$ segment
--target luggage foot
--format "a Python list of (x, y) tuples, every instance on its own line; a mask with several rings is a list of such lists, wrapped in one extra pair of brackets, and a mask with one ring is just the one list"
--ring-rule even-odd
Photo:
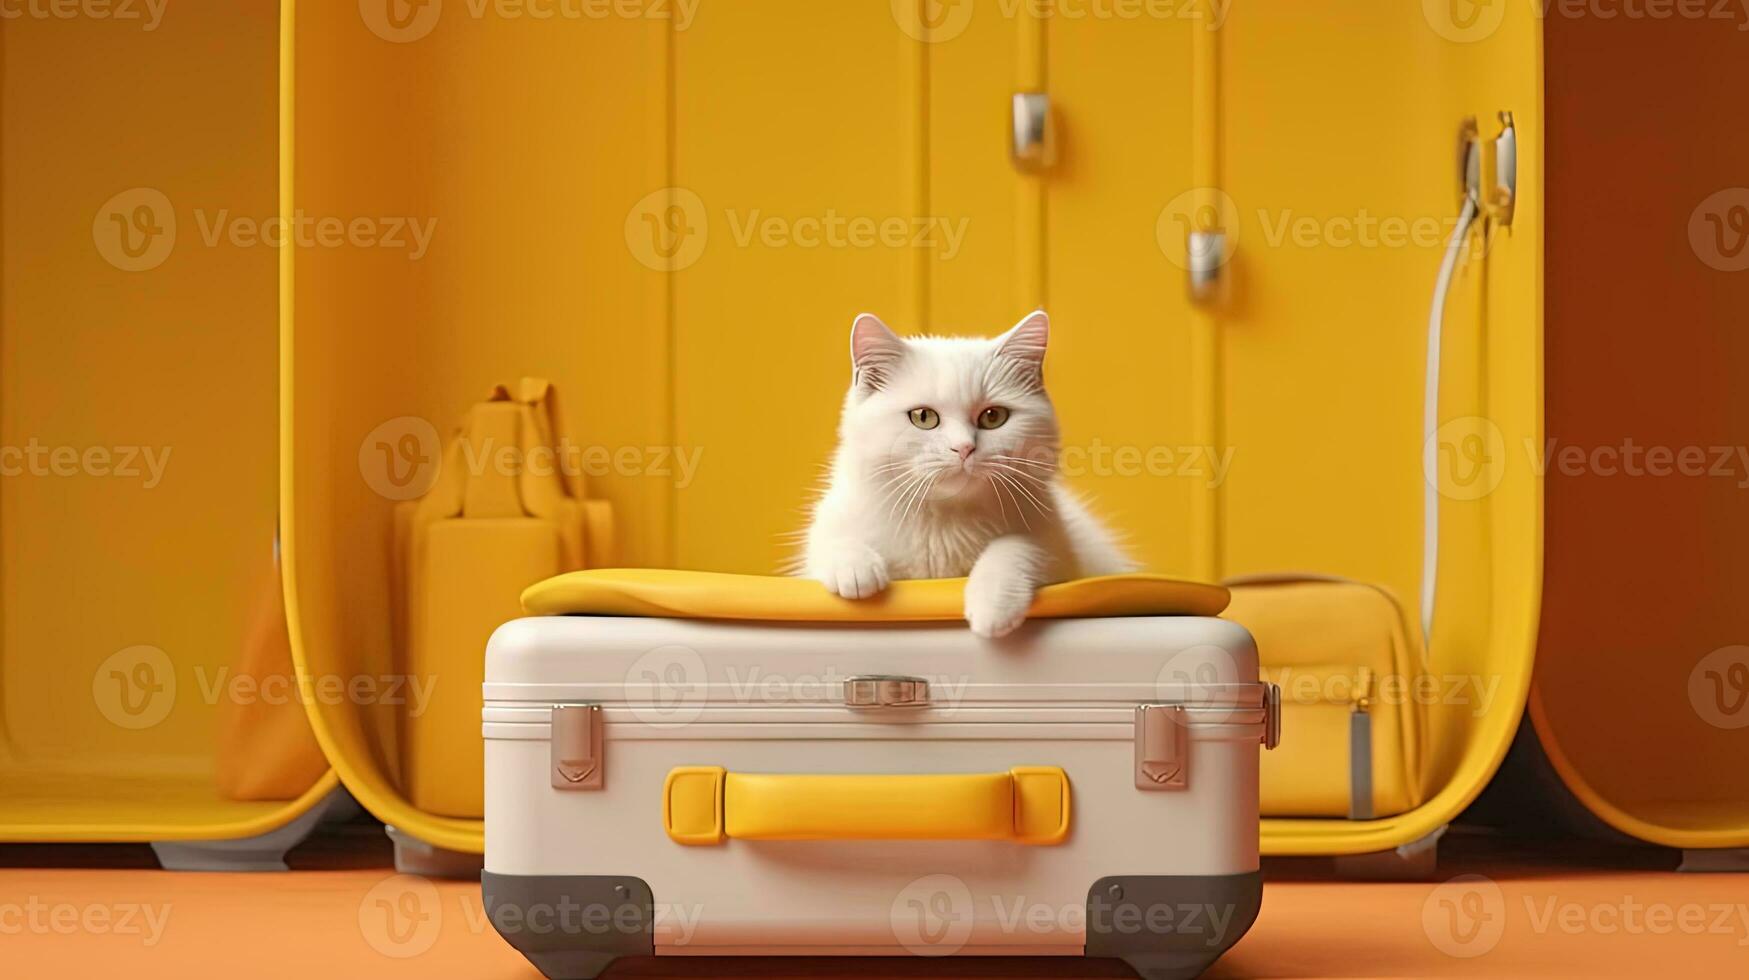
[(1231, 875), (1197, 876), (1112, 876), (1099, 879), (1088, 892), (1086, 956), (1121, 959), (1144, 980), (1189, 980), (1202, 974), (1249, 930), (1261, 908), (1263, 882), (1261, 871)]
[(549, 980), (595, 980), (618, 958), (615, 954), (584, 951), (554, 951), (543, 953), (524, 953), (528, 960)]
[(484, 872), (480, 874), (485, 912), (499, 935), (528, 959), (548, 980), (593, 980), (620, 957), (654, 955), (654, 900), (648, 885), (639, 878), (624, 876), (566, 876), (506, 875)]
[(1721, 849), (1685, 849), (1682, 853), (1683, 859), (1677, 871), (1687, 873), (1738, 873), (1749, 871), (1749, 848), (1725, 848)]
[(1126, 957), (1123, 961), (1143, 980), (1194, 980), (1202, 975), (1219, 957), (1218, 953), (1213, 955), (1176, 952), (1158, 954), (1143, 954)]
[(196, 841), (152, 841), (151, 846), (161, 867), (166, 870), (234, 872), (287, 871), (286, 854), (303, 841), (322, 823), (345, 819), (356, 811), (356, 805), (344, 788), (337, 787), (329, 796), (287, 824), (261, 835), (239, 839)]
[(1336, 872), (1342, 878), (1360, 881), (1429, 881), (1437, 871), (1438, 843), (1448, 829), (1448, 825), (1441, 825), (1425, 837), (1389, 850), (1352, 855), (1341, 855), (1333, 859)]
[(394, 861), (397, 872), (428, 878), (470, 880), (477, 878), (483, 867), (483, 855), (449, 850), (418, 839), (393, 826), (385, 825), (384, 829), (394, 846)]

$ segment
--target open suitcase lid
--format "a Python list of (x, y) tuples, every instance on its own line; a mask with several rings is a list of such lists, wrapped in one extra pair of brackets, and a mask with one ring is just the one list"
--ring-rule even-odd
[[(585, 615), (794, 622), (922, 622), (962, 620), (964, 579), (900, 580), (876, 597), (852, 601), (831, 594), (819, 583), (809, 579), (661, 569), (593, 569), (563, 574), (533, 585), (520, 597), (524, 611), (531, 615)], [(1041, 587), (1029, 612), (1030, 618), (1077, 618), (1172, 615), (1216, 616), (1229, 604), (1228, 589), (1150, 574), (1125, 574), (1075, 580)]]

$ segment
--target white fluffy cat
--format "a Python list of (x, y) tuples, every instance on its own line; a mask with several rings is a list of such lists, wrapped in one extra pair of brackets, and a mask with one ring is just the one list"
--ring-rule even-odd
[(1056, 471), (1059, 429), (1042, 373), (1049, 329), (1047, 314), (1037, 310), (998, 338), (900, 338), (872, 314), (858, 315), (851, 330), (852, 382), (844, 403), (829, 485), (813, 511), (801, 571), (846, 598), (864, 598), (884, 590), (892, 579), (970, 576), (965, 593), (965, 616), (973, 631), (986, 637), (1001, 637), (1021, 625), (1038, 586), (1077, 577), (1122, 572), (1134, 567), (1101, 524), (1059, 482)]

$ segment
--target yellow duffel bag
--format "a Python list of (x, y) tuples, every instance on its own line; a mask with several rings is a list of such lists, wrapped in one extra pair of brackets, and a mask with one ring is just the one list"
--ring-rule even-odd
[(1263, 816), (1375, 818), (1404, 813), (1424, 803), (1424, 748), (1427, 737), (1426, 696), (1429, 679), (1420, 645), (1397, 599), (1381, 587), (1349, 580), (1306, 576), (1245, 578), (1228, 581), (1232, 599), (1223, 616), (1250, 630), (1258, 645), (1262, 678), (1280, 686), (1284, 739), (1279, 750), (1262, 755), (1260, 808)]

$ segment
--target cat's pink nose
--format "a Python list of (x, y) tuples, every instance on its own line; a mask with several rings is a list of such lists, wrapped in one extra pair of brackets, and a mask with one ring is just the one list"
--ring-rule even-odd
[(975, 445), (970, 442), (958, 444), (953, 447), (958, 454), (962, 462), (969, 458), (975, 449)]

